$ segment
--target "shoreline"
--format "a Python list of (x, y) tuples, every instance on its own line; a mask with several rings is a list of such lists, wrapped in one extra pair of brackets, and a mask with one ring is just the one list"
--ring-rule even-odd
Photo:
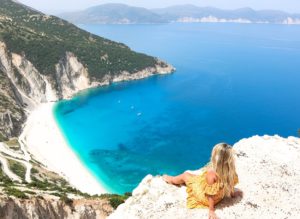
[(59, 174), (65, 178), (71, 185), (83, 192), (91, 194), (99, 194), (108, 193), (108, 192), (84, 165), (74, 151), (73, 152), (63, 135), (55, 119), (53, 109), (55, 102), (41, 104), (35, 109), (29, 115), (20, 138), (25, 143), (27, 151), (31, 154), (34, 159), (42, 163), (46, 168)]
[[(92, 195), (97, 194), (101, 194), (112, 193), (100, 181), (84, 164), (73, 150), (65, 138), (55, 118), (53, 109), (58, 99), (52, 99), (47, 101), (49, 102), (40, 103), (32, 110), (28, 110), (28, 116), (26, 121), (24, 124), (21, 135), (19, 137), (19, 143), (23, 146), (29, 160), (32, 157), (43, 165), (49, 170), (55, 172), (60, 175), (70, 183), (70, 185), (81, 191)], [(112, 83), (127, 81), (138, 80), (152, 76), (157, 75), (172, 74), (176, 69), (170, 65), (163, 67), (157, 65), (154, 67), (150, 67), (132, 74), (125, 72), (113, 78), (105, 78), (105, 80), (101, 82), (92, 82), (89, 86), (78, 89), (70, 94), (66, 94), (62, 99), (70, 99), (80, 92), (94, 88), (108, 86)], [(158, 60), (158, 64), (163, 61)]]

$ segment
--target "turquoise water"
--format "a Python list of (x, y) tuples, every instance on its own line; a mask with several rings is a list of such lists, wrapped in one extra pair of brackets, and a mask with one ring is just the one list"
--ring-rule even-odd
[(71, 100), (59, 102), (56, 107), (55, 114), (58, 122), (70, 145), (83, 162), (110, 192), (123, 193), (132, 190), (146, 174), (177, 174), (187, 169), (196, 169), (208, 162), (213, 145), (220, 142), (234, 143), (240, 139), (258, 134), (278, 134), (282, 136), (297, 135), (297, 131), (300, 126), (300, 26), (274, 25), (204, 24), (167, 24), (165, 25), (86, 25), (81, 27), (96, 34), (125, 43), (135, 50), (159, 57), (174, 65), (177, 69), (176, 73), (169, 75), (152, 77), (144, 80), (120, 83), (84, 92), (78, 95)]

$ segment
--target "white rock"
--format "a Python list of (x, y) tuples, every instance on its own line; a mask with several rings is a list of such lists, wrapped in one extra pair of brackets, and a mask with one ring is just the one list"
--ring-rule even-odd
[[(265, 136), (262, 137), (254, 136), (250, 138), (241, 140), (233, 146), (237, 154), (236, 164), (240, 182), (236, 187), (244, 192), (243, 198), (225, 199), (216, 206), (216, 214), (221, 218), (248, 218), (246, 219), (257, 218), (263, 219), (272, 218), (299, 218), (300, 212), (300, 205), (298, 204), (300, 200), (300, 143), (299, 138), (294, 137), (282, 138), (278, 136)], [(133, 196), (123, 204), (119, 206), (115, 212), (108, 217), (111, 219), (120, 218), (124, 219), (139, 218), (157, 218), (161, 219), (166, 218), (178, 219), (189, 218), (208, 218), (208, 209), (186, 209), (186, 196), (185, 187), (178, 187), (166, 184), (161, 177), (150, 177), (148, 174), (134, 191)], [(141, 195), (142, 191), (148, 189), (147, 194)], [(197, 172), (192, 173), (199, 173), (199, 169)]]

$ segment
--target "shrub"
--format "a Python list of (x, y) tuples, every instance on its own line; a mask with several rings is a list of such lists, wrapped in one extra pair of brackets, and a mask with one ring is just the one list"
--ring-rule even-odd
[(34, 177), (32, 177), (32, 182), (27, 185), (28, 187), (32, 187), (37, 188), (43, 190), (47, 190), (47, 188), (51, 186), (50, 182), (49, 184), (47, 180), (41, 181), (37, 179)]
[(2, 142), (7, 141), (7, 139), (0, 131), (0, 142)]
[(5, 142), (9, 147), (14, 146), (19, 146), (19, 143), (17, 138), (12, 138), (14, 139), (10, 139), (10, 140)]
[(35, 193), (37, 192), (27, 190), (23, 191), (23, 192), (27, 194), (33, 195), (37, 194)]
[(56, 193), (54, 195), (61, 197), (61, 196), (59, 193), (59, 192), (63, 194), (67, 193), (71, 193), (82, 196), (86, 198), (90, 197), (90, 195), (86, 193), (84, 193), (75, 188), (68, 186), (66, 181), (64, 180), (62, 180), (62, 182), (66, 182), (66, 184), (62, 183), (62, 185), (60, 185), (50, 182), (49, 181), (45, 179), (44, 181), (39, 180), (35, 177), (33, 175), (32, 180), (32, 182), (27, 185), (30, 188), (37, 188), (45, 191), (47, 190), (56, 191)]
[(32, 174), (36, 174), (40, 172), (35, 168), (32, 168), (31, 171)]
[(13, 172), (22, 179), (25, 179), (26, 169), (24, 165), (19, 162), (15, 161), (16, 160), (7, 159), (8, 161), (9, 167), (11, 170)]
[(109, 201), (111, 206), (115, 209), (121, 204), (123, 204), (127, 198), (129, 198), (132, 194), (128, 192), (123, 195), (113, 194), (104, 194), (100, 195), (100, 198), (107, 198)]
[(13, 187), (7, 187), (3, 190), (5, 191), (7, 195), (12, 196), (23, 199), (28, 199), (28, 197), (24, 192)]
[(0, 183), (2, 183), (2, 185), (6, 187), (7, 186), (9, 186), (13, 184), (13, 181), (3, 173), (1, 163), (0, 164)]
[(62, 194), (60, 197), (60, 200), (63, 202), (67, 205), (71, 207), (73, 207), (73, 200), (69, 198), (68, 197), (66, 194)]
[(51, 192), (51, 195), (59, 197), (62, 197), (63, 194), (57, 192), (53, 192), (52, 194)]

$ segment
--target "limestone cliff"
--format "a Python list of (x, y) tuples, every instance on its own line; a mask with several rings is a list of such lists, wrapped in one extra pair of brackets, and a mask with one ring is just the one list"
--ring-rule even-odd
[(67, 52), (65, 56), (59, 62), (56, 66), (56, 72), (55, 77), (57, 92), (57, 96), (64, 99), (72, 96), (77, 92), (80, 90), (86, 89), (90, 86), (90, 82), (88, 72), (86, 68), (79, 62), (77, 58), (73, 53), (69, 52)]
[(0, 107), (0, 142), (12, 136), (16, 136), (20, 133), (21, 129), (21, 125), (25, 120), (25, 114), (23, 108), (25, 105), (22, 99), (20, 93), (16, 89), (13, 83), (8, 76), (7, 72), (12, 72), (12, 68), (10, 60), (6, 51), (4, 43), (0, 43), (0, 98), (1, 102)]
[(107, 217), (113, 210), (108, 201), (103, 200), (99, 199), (99, 200), (78, 199), (67, 202), (61, 201), (57, 199), (45, 198), (39, 197), (25, 200), (6, 198), (0, 198), (0, 218), (3, 219), (18, 219), (16, 218), (25, 219), (37, 218), (48, 219), (102, 219)]
[[(216, 213), (221, 219), (245, 218), (249, 219), (262, 218), (299, 218), (300, 212), (300, 208), (298, 202), (300, 198), (300, 139), (295, 137), (283, 138), (276, 136), (255, 136), (248, 139), (244, 139), (235, 144), (234, 147), (237, 156), (236, 161), (237, 172), (239, 176), (239, 183), (236, 188), (243, 192), (243, 198), (239, 197), (232, 199), (225, 199), (216, 206)], [(124, 204), (120, 205), (117, 209), (109, 218), (116, 219), (165, 218), (179, 219), (186, 218), (208, 218), (208, 209), (195, 209), (191, 210), (186, 208), (186, 194), (184, 186), (178, 187), (165, 183), (160, 176), (155, 176), (148, 175), (133, 192), (133, 195)], [(199, 174), (201, 170), (192, 173)]]

